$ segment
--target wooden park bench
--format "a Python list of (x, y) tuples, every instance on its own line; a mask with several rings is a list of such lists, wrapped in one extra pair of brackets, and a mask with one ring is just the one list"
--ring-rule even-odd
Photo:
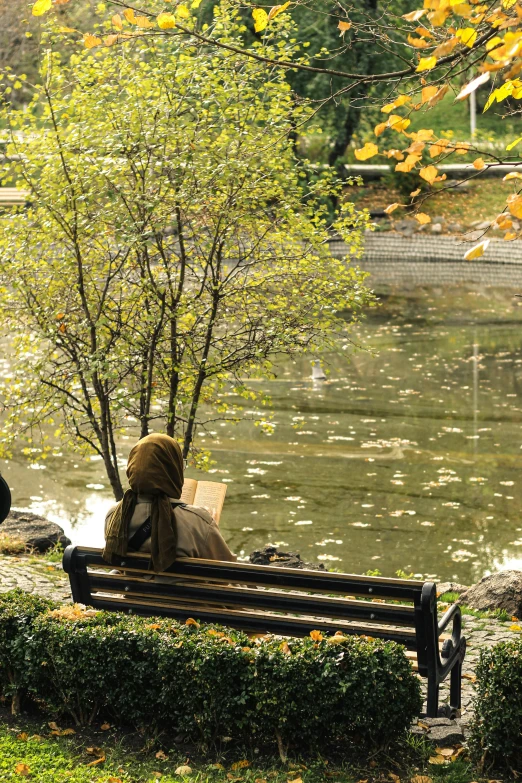
[(22, 206), (28, 203), (30, 195), (29, 191), (14, 188), (2, 187), (0, 190), (0, 207), (7, 207)]
[[(364, 576), (185, 558), (177, 560), (162, 576), (162, 581), (151, 579), (150, 556), (136, 552), (116, 561), (125, 572), (111, 573), (114, 568), (105, 562), (99, 549), (69, 545), (64, 554), (63, 566), (70, 579), (73, 601), (98, 609), (147, 616), (162, 616), (184, 621), (191, 617), (207, 623), (218, 623), (248, 632), (304, 637), (316, 629), (327, 635), (337, 632), (394, 641), (405, 646), (407, 654), (419, 675), (427, 679), (427, 717), (437, 717), (440, 683), (450, 674), (450, 711), (460, 710), (462, 665), (467, 643), (461, 633), (461, 615), (459, 605), (453, 605), (438, 621), (436, 586), (431, 582)], [(451, 623), (451, 637), (444, 638), (443, 633)]]

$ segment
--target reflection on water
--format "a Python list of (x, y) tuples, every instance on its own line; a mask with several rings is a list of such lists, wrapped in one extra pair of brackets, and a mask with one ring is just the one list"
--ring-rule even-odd
[[(349, 344), (339, 354), (324, 357), (330, 375), (325, 382), (312, 382), (309, 360), (282, 365), (275, 380), (261, 384), (273, 397), (276, 427), (273, 436), (263, 435), (246, 422), (236, 426), (220, 425), (205, 439), (216, 461), (212, 478), (230, 484), (221, 526), (232, 547), (243, 555), (268, 542), (300, 551), (303, 556), (353, 573), (376, 569), (389, 576), (399, 570), (469, 582), (498, 567), (522, 567), (522, 479), (520, 473), (522, 434), (522, 312), (519, 300), (504, 291), (431, 291), (388, 297), (359, 330), (360, 338), (378, 353), (353, 352)], [(101, 544), (104, 513), (113, 500), (99, 460), (63, 455), (31, 468), (19, 458), (2, 467), (18, 507), (27, 507), (61, 522), (76, 543)], [(133, 440), (121, 441), (122, 464)]]

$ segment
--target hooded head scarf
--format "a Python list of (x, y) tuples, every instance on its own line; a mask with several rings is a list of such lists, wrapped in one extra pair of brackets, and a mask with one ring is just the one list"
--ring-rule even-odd
[(114, 556), (124, 557), (127, 553), (129, 525), (135, 509), (138, 494), (152, 495), (151, 518), (151, 557), (154, 570), (161, 573), (175, 561), (177, 540), (175, 516), (169, 498), (178, 499), (181, 495), (183, 484), (183, 459), (179, 444), (171, 437), (156, 432), (140, 439), (130, 452), (127, 467), (127, 476), (129, 480), (130, 488), (116, 507), (108, 523), (106, 542), (103, 557), (107, 562), (112, 563)]

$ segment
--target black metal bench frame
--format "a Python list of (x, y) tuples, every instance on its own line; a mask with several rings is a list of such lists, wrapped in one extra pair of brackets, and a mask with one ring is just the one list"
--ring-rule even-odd
[[(438, 622), (436, 585), (431, 582), (374, 577), (185, 558), (177, 560), (163, 575), (174, 581), (166, 583), (144, 578), (152, 575), (149, 555), (131, 554), (117, 560), (116, 567), (125, 568), (125, 573), (110, 573), (110, 566), (103, 560), (100, 549), (70, 546), (64, 552), (63, 569), (69, 576), (74, 601), (102, 610), (126, 612), (130, 614), (168, 617), (182, 621), (192, 616), (203, 622), (218, 623), (249, 632), (271, 633), (286, 636), (307, 636), (313, 629), (327, 635), (340, 630), (347, 634), (362, 635), (398, 642), (417, 654), (418, 674), (427, 679), (427, 716), (437, 717), (440, 684), (450, 674), (450, 711), (453, 715), (460, 710), (462, 667), (467, 642), (463, 636), (460, 607), (454, 604)], [(372, 599), (407, 602), (413, 605), (377, 603)], [(441, 636), (451, 623), (451, 637), (441, 641)]]

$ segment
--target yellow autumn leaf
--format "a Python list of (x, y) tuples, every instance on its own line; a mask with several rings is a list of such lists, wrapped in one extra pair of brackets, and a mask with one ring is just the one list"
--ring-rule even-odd
[(459, 142), (455, 145), (454, 150), (456, 154), (461, 155), (467, 154), (470, 148), (469, 144), (465, 142)]
[(509, 241), (517, 238), (517, 234), (515, 232), (511, 232), (507, 231), (503, 238), (504, 241)]
[(135, 24), (141, 28), (148, 29), (148, 28), (152, 28), (154, 26), (153, 24), (148, 17), (140, 15), (135, 17)]
[(186, 4), (182, 4), (176, 7), (176, 15), (181, 19), (186, 19), (190, 18), (190, 11)]
[(464, 256), (464, 260), (473, 260), (482, 257), (489, 244), (489, 240), (484, 240), (466, 252)]
[(465, 45), (470, 48), (472, 48), (477, 38), (477, 30), (473, 28), (466, 28), (462, 29), (458, 29), (455, 34), (458, 39)]
[(399, 115), (390, 115), (388, 122), (388, 126), (397, 132), (401, 132), (407, 128), (411, 124), (411, 120), (407, 118), (404, 118)]
[(421, 212), (422, 213), (418, 213), (413, 217), (422, 225), (430, 224), (431, 220), (430, 216), (426, 214)]
[(516, 179), (522, 179), (522, 174), (518, 172), (510, 172), (503, 177), (503, 181), (508, 181)]
[(422, 178), (430, 184), (434, 183), (438, 175), (438, 171), (436, 167), (432, 165), (429, 165), (420, 169), (419, 174)]
[(123, 29), (123, 24), (121, 16), (119, 14), (115, 14), (112, 18), (111, 20), (112, 24), (116, 29), (121, 30)]
[(429, 42), (427, 41), (423, 38), (414, 38), (410, 35), (406, 36), (409, 44), (416, 48), (426, 48), (429, 46)]
[(381, 108), (381, 112), (390, 114), (389, 113), (395, 109), (407, 103), (411, 100), (411, 97), (407, 95), (401, 95), (392, 102), (388, 104)]
[(421, 72), (425, 71), (430, 70), (436, 66), (437, 60), (436, 56), (432, 56), (425, 58), (421, 58), (416, 69), (416, 72)]
[(385, 131), (388, 126), (388, 122), (384, 122), (375, 126), (374, 132), (377, 137), (381, 135)]
[(459, 40), (456, 36), (450, 38), (446, 41), (437, 46), (433, 51), (433, 55), (439, 58), (444, 57), (450, 54), (454, 49), (457, 45)]
[(340, 31), (340, 36), (343, 36), (345, 32), (349, 30), (351, 28), (352, 24), (351, 22), (347, 21), (339, 21), (337, 29), (341, 30)]
[(90, 49), (96, 47), (102, 43), (101, 39), (91, 34), (86, 33), (83, 40), (85, 48)]
[(441, 26), (444, 24), (449, 15), (448, 11), (444, 9), (441, 9), (428, 14), (428, 18), (431, 23), (434, 27)]
[(283, 4), (272, 7), (268, 15), (268, 19), (271, 20), (276, 17), (281, 13), (285, 11), (289, 7), (290, 3), (289, 1)]
[(506, 230), (512, 228), (513, 224), (512, 220), (507, 215), (503, 214), (496, 217), (496, 222), (500, 230)]
[(401, 162), (396, 165), (395, 170), (396, 171), (407, 173), (410, 172), (421, 159), (420, 155), (409, 154), (405, 161)]
[(121, 37), (117, 34), (113, 34), (106, 36), (103, 40), (103, 42), (104, 46), (109, 47), (115, 44), (119, 39)]
[(449, 85), (443, 85), (433, 97), (428, 101), (428, 105), (430, 108), (437, 104), (441, 100), (444, 98), (449, 89)]
[(134, 10), (130, 8), (125, 8), (124, 13), (124, 15), (128, 22), (132, 24), (136, 24)]
[(255, 32), (261, 32), (267, 27), (268, 21), (268, 14), (262, 8), (257, 8), (252, 11), (252, 16), (254, 20), (255, 24), (254, 26)]
[(400, 206), (398, 202), (396, 202), (387, 206), (384, 210), (385, 214), (389, 214), (393, 213), (393, 211)]
[(520, 137), (519, 137), (514, 141), (510, 143), (510, 144), (506, 146), (506, 150), (509, 151), (512, 149), (522, 141), (522, 136)]
[(192, 618), (188, 618), (185, 622), (185, 625), (190, 626), (194, 626), (198, 629), (200, 626), (200, 624)]
[(425, 141), (429, 140), (433, 137), (434, 133), (432, 129), (427, 129), (421, 128), (419, 131), (410, 133), (410, 137), (417, 141)]
[(509, 211), (513, 216), (517, 218), (522, 219), (522, 195), (514, 194), (507, 198), (507, 204)]
[(522, 627), (518, 624), (512, 624), (510, 627), (510, 631), (515, 632), (520, 632), (522, 629)]
[(455, 100), (462, 100), (466, 98), (480, 86), (484, 84), (489, 81), (491, 75), (489, 71), (487, 71), (474, 79), (464, 86), (457, 96)]
[(475, 159), (472, 164), (475, 169), (480, 170), (484, 169), (486, 165), (483, 159), (484, 158), (478, 157), (480, 158)]
[(314, 641), (319, 642), (323, 640), (323, 636), (321, 632), (317, 630), (314, 630), (310, 632), (310, 638)]
[(191, 8), (194, 9), (198, 9), (202, 1), (203, 0), (193, 0), (191, 4)]
[(291, 650), (287, 642), (283, 641), (281, 644), (279, 649), (285, 654), (287, 655), (291, 655)]
[(15, 773), (18, 775), (25, 777), (29, 776), (31, 773), (31, 771), (28, 765), (24, 763), (18, 763), (15, 767)]
[(366, 160), (378, 154), (378, 147), (373, 143), (367, 141), (363, 148), (357, 149), (354, 152), (356, 159), (362, 161)]
[(160, 29), (164, 30), (171, 29), (176, 27), (176, 23), (175, 18), (172, 14), (164, 12), (164, 13), (159, 14), (156, 21)]
[(424, 86), (421, 92), (421, 103), (424, 104), (436, 95), (439, 89), (437, 86), (434, 85)]
[(419, 20), (426, 13), (426, 9), (418, 9), (414, 11), (403, 15), (402, 18), (406, 20), (406, 21), (415, 22)]
[(52, 0), (37, 0), (33, 6), (32, 11), (33, 16), (39, 16), (44, 14), (51, 8), (52, 4)]
[(410, 197), (414, 198), (422, 191), (420, 190), (422, 189), (418, 188), (414, 191), (410, 192)]

